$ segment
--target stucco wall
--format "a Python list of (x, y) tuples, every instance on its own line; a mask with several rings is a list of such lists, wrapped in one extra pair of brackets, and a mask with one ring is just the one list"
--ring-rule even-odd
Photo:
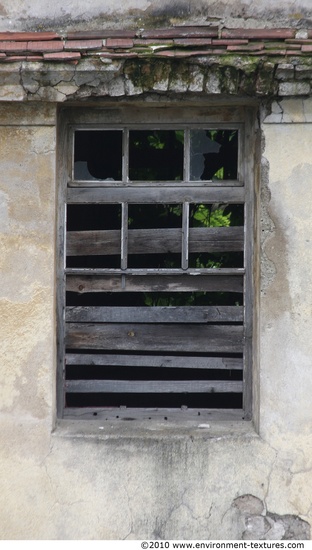
[[(172, 539), (281, 538), (287, 534), (287, 521), (299, 526), (295, 538), (307, 535), (309, 526), (296, 518), (312, 523), (312, 492), (311, 379), (312, 235), (310, 214), (312, 167), (312, 100), (288, 99), (274, 104), (262, 123), (263, 143), (260, 233), (261, 237), (261, 291), (259, 309), (260, 376), (256, 380), (260, 406), (259, 430), (249, 423), (212, 423), (210, 427), (176, 426), (166, 423), (104, 426), (99, 422), (64, 422), (55, 427), (55, 373), (56, 367), (55, 338), (55, 241), (57, 176), (56, 161), (56, 105), (31, 104), (0, 105), (0, 190), (1, 268), (0, 273), (1, 343), (0, 518), (0, 538), (112, 539)], [(247, 498), (234, 500), (244, 495), (254, 495)]]
[(149, 0), (127, 0), (123, 3), (112, 0), (94, 0), (87, 4), (82, 0), (55, 0), (53, 3), (39, 0), (2, 0), (0, 4), (0, 30), (38, 30), (75, 27), (85, 30), (87, 22), (88, 28), (109, 28), (128, 26), (132, 24), (136, 26), (147, 26), (175, 24), (194, 24), (221, 23), (230, 26), (256, 26), (263, 27), (264, 21), (267, 27), (282, 26), (288, 26), (303, 27), (308, 26), (311, 16), (311, 6), (309, 0), (284, 0), (282, 4), (265, 0), (254, 2), (247, 0)]

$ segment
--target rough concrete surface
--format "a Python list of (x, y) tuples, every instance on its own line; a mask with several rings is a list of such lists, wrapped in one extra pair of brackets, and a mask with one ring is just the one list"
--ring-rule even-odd
[[(168, 64), (154, 65), (149, 80), (138, 79), (131, 63), (114, 62), (86, 63), (76, 66), (25, 67), (18, 63), (1, 67), (0, 104), (0, 315), (1, 319), (0, 404), (0, 539), (211, 539), (308, 539), (312, 517), (311, 355), (312, 281), (311, 227), (312, 181), (312, 106), (309, 69), (304, 65), (297, 71), (288, 66), (269, 68), (274, 75), (274, 88), (268, 97), (267, 80), (260, 74), (250, 96), (239, 92), (230, 68), (211, 70), (210, 64), (192, 63), (175, 75)], [(257, 214), (261, 237), (255, 246), (261, 269), (257, 309), (259, 353), (253, 365), (259, 403), (256, 431), (253, 422), (216, 422), (204, 428), (153, 423), (148, 426), (118, 422), (103, 426), (102, 422), (56, 421), (56, 249), (58, 172), (57, 163), (57, 103), (68, 101), (104, 106), (103, 97), (127, 105), (140, 99), (139, 107), (161, 104), (161, 100), (204, 104), (208, 97), (234, 108), (230, 95), (243, 104), (257, 103), (262, 143), (258, 171), (261, 175), (260, 208)], [(96, 1), (88, 6), (80, 1), (29, 2), (7, 0), (0, 2), (0, 30), (66, 28), (97, 28), (100, 23), (108, 27), (124, 24), (158, 25), (215, 22), (230, 26), (288, 25), (303, 29), (311, 19), (310, 1), (285, 1), (280, 9), (267, 0), (255, 3), (238, 1), (166, 2), (133, 1), (124, 6)], [(289, 97), (278, 97), (279, 90)]]

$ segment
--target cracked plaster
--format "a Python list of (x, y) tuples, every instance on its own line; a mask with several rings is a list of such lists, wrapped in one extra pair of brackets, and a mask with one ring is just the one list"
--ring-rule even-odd
[[(311, 182), (311, 99), (293, 99), (273, 102), (271, 111), (261, 124), (264, 136), (262, 167), (262, 257), (260, 354), (261, 408), (259, 436), (247, 423), (242, 428), (224, 423), (211, 428), (186, 430), (179, 435), (176, 426), (136, 430), (124, 425), (106, 427), (101, 439), (98, 424), (84, 428), (70, 425), (66, 434), (59, 426), (52, 437), (55, 358), (54, 305), (55, 191), (55, 106), (35, 103), (35, 99), (62, 101), (67, 97), (89, 97), (94, 92), (118, 98), (125, 93), (140, 95), (144, 88), (128, 76), (125, 81), (120, 75), (121, 65), (112, 63), (102, 75), (74, 70), (62, 78), (47, 73), (43, 88), (28, 74), (23, 81), (23, 97), (33, 97), (27, 105), (0, 104), (2, 127), (0, 146), (2, 155), (1, 208), (5, 215), (1, 279), (1, 307), (6, 347), (1, 365), (3, 370), (0, 465), (5, 475), (1, 487), (0, 538), (118, 539), (169, 538), (240, 539), (244, 532), (261, 534), (282, 538), (287, 531), (283, 522), (294, 516), (312, 523), (311, 491), (312, 449), (309, 404), (312, 390), (310, 378), (310, 332), (311, 304), (305, 290), (311, 283), (310, 226)], [(166, 91), (172, 85), (176, 91), (205, 89), (220, 91), (220, 81), (211, 79), (193, 64), (191, 70), (197, 75), (192, 84), (174, 83), (168, 72), (158, 85)], [(246, 522), (231, 505), (241, 495), (256, 495), (263, 506), (263, 512), (252, 502), (253, 519)]]

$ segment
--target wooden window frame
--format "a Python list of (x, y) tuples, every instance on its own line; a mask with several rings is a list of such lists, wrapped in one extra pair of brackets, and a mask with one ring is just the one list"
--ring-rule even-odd
[[(135, 197), (145, 183), (125, 181), (124, 176), (127, 170), (127, 158), (123, 159), (123, 181), (114, 183), (103, 181), (99, 182), (83, 181), (73, 182), (73, 131), (81, 129), (85, 130), (98, 129), (151, 129), (155, 128), (182, 129), (196, 128), (239, 129), (238, 168), (238, 177), (236, 181), (204, 182), (188, 181), (190, 175), (178, 184), (183, 194), (190, 192), (190, 201), (185, 201), (184, 209), (188, 208), (188, 204), (196, 200), (197, 189), (205, 187), (209, 190), (209, 202), (222, 202), (223, 195), (228, 199), (231, 194), (232, 202), (245, 203), (244, 247), (245, 265), (243, 274), (244, 284), (244, 342), (243, 393), (243, 411), (223, 410), (180, 411), (174, 410), (170, 417), (183, 421), (200, 414), (202, 419), (217, 420), (250, 420), (252, 416), (252, 385), (254, 334), (255, 330), (254, 313), (254, 248), (255, 208), (256, 204), (254, 176), (255, 169), (254, 164), (255, 150), (254, 127), (255, 113), (253, 108), (235, 106), (215, 107), (210, 105), (205, 107), (160, 107), (106, 106), (102, 108), (62, 108), (59, 113), (58, 130), (58, 160), (59, 166), (58, 205), (58, 240), (57, 291), (57, 329), (58, 360), (57, 383), (57, 414), (59, 418), (94, 418), (95, 413), (101, 419), (126, 418), (129, 414), (129, 410), (97, 412), (92, 408), (68, 411), (64, 408), (65, 366), (64, 352), (65, 332), (65, 278), (76, 270), (65, 270), (66, 246), (66, 220), (65, 205), (67, 201), (77, 201), (77, 194), (90, 195), (94, 201), (97, 195), (103, 198), (103, 189), (107, 194), (107, 202), (117, 201), (127, 205), (130, 200), (136, 201)], [(157, 182), (157, 188), (161, 190), (163, 203), (163, 197), (176, 202), (177, 186), (171, 182)], [(161, 410), (152, 412), (134, 411), (135, 418), (148, 419), (168, 417), (168, 413)], [(123, 241), (126, 248), (127, 237), (125, 231)], [(185, 161), (187, 165), (189, 160), (186, 152)], [(185, 252), (181, 263), (185, 262)], [(123, 217), (127, 213), (123, 208)]]

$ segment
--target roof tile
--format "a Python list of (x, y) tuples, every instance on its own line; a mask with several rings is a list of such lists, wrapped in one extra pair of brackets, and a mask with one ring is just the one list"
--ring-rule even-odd
[(43, 53), (44, 60), (59, 61), (67, 61), (78, 60), (82, 57), (81, 56), (80, 52), (56, 52), (52, 53)]
[(134, 38), (138, 32), (135, 30), (127, 30), (119, 29), (121, 30), (100, 29), (102, 30), (87, 31), (83, 31), (67, 32), (67, 40), (80, 40), (112, 38)]
[(38, 41), (52, 40), (60, 38), (60, 35), (54, 32), (13, 32), (7, 31), (9, 32), (0, 32), (0, 40), (26, 41), (31, 41), (40, 40)]
[(221, 38), (229, 38), (262, 39), (278, 39), (295, 38), (296, 29), (245, 29), (241, 28), (239, 29), (223, 29), (221, 32)]
[(264, 43), (262, 42), (258, 42), (260, 43), (250, 43), (247, 45), (241, 45), (235, 46), (237, 45), (231, 45), (227, 46), (227, 50), (230, 51), (243, 51), (252, 52), (265, 49), (264, 48)]
[(218, 37), (218, 27), (196, 26), (183, 26), (179, 27), (175, 27), (164, 29), (158, 29), (144, 30), (140, 32), (140, 37), (145, 38), (193, 38)]
[(168, 57), (187, 58), (191, 56), (223, 56), (230, 52), (235, 55), (276, 56), (283, 62), (283, 58), (306, 56), (312, 53), (312, 29), (301, 32), (295, 29), (243, 29), (222, 29), (219, 34), (218, 27), (213, 27), (208, 26), (183, 26), (159, 29), (135, 30), (129, 30), (103, 29), (95, 31), (80, 31), (67, 33), (67, 36), (61, 37), (58, 33), (50, 32), (6, 32), (0, 33), (0, 61), (54, 61), (76, 63), (82, 58), (97, 56), (110, 59), (116, 58), (121, 59), (140, 57)]
[(70, 50), (86, 50), (90, 49), (92, 50), (97, 49), (101, 49), (103, 45), (103, 40), (99, 39), (95, 40), (88, 39), (90, 40), (67, 40), (64, 44), (64, 49), (65, 51)]
[(5, 54), (5, 58), (4, 61), (7, 62), (17, 62), (26, 61), (27, 59), (27, 55), (16, 55), (6, 56)]
[(174, 44), (180, 46), (198, 46), (211, 45), (212, 43), (212, 39), (210, 38), (175, 38), (174, 40)]
[(28, 51), (41, 52), (57, 52), (62, 51), (64, 46), (63, 41), (58, 40), (56, 41), (29, 41), (27, 44), (27, 49)]
[(235, 45), (239, 45), (248, 44), (248, 39), (212, 39), (212, 44), (215, 46), (220, 46)]
[(133, 41), (132, 39), (124, 38), (107, 38), (106, 41), (106, 48), (121, 48), (121, 49), (125, 48), (125, 49), (134, 47), (133, 46)]
[(26, 51), (27, 49), (27, 42), (9, 41), (0, 41), (0, 51), (9, 52), (13, 52)]

